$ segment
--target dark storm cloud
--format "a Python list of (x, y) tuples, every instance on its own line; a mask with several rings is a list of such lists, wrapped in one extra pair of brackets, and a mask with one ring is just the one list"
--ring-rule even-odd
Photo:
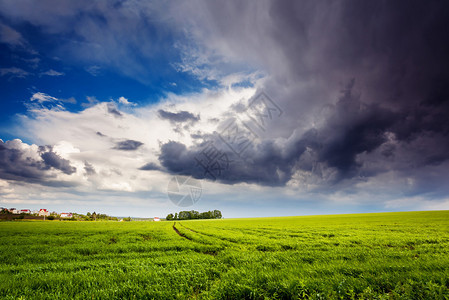
[(61, 157), (53, 151), (52, 146), (42, 146), (35, 150), (28, 148), (27, 150), (28, 145), (24, 144), (19, 140), (16, 140), (4, 142), (0, 139), (0, 178), (12, 180), (39, 183), (47, 186), (50, 180), (52, 185), (58, 185), (58, 181), (48, 179), (55, 176), (50, 174), (49, 175), (48, 170), (58, 170), (68, 175), (70, 175), (76, 172), (76, 168), (70, 165), (70, 161)]
[[(323, 7), (321, 3), (306, 2), (294, 3), (274, 1), (271, 6), (270, 11), (278, 35), (276, 39), (281, 45), (291, 67), (289, 72), (293, 79), (300, 80), (312, 76), (330, 82), (338, 76), (342, 81), (354, 76), (360, 87), (361, 100), (369, 104), (361, 115), (346, 111), (336, 112), (352, 126), (330, 126), (340, 130), (329, 131), (330, 141), (335, 134), (345, 138), (329, 149), (329, 154), (337, 152), (339, 157), (346, 152), (348, 161), (355, 154), (371, 150), (370, 147), (377, 147), (383, 134), (388, 131), (393, 131), (399, 141), (407, 142), (418, 137), (425, 132), (433, 132), (438, 136), (447, 136), (449, 127), (445, 116), (449, 111), (449, 60), (447, 54), (449, 50), (449, 39), (445, 38), (449, 22), (447, 18), (449, 11), (449, 4), (444, 1), (435, 1), (430, 3), (419, 1), (380, 1), (374, 2), (344, 1), (332, 11), (332, 7)], [(330, 23), (317, 28), (313, 21), (319, 19), (323, 13)], [(341, 159), (331, 161), (333, 165), (344, 167), (348, 165)], [(302, 59), (298, 53), (315, 59)], [(430, 156), (434, 149), (428, 149)]]
[[(175, 174), (190, 175), (196, 178), (216, 179), (222, 182), (231, 184), (243, 182), (272, 186), (282, 186), (291, 178), (296, 161), (306, 149), (307, 144), (311, 144), (315, 143), (310, 139), (310, 134), (306, 133), (301, 138), (288, 140), (283, 146), (277, 145), (274, 141), (264, 140), (259, 143), (251, 144), (246, 150), (242, 156), (238, 157), (218, 138), (211, 135), (207, 136), (206, 142), (200, 143), (194, 146), (188, 148), (182, 143), (171, 141), (161, 146), (161, 152), (159, 158), (162, 165), (170, 172)], [(219, 159), (209, 160), (210, 157), (218, 158)], [(221, 153), (217, 155), (215, 151)]]
[(116, 143), (116, 145), (113, 149), (128, 151), (132, 151), (137, 150), (141, 145), (142, 147), (143, 143), (139, 141), (131, 140), (124, 140), (126, 141), (121, 141)]
[(400, 118), (399, 114), (380, 107), (374, 104), (365, 104), (352, 94), (353, 80), (345, 90), (344, 90), (331, 115), (329, 115), (326, 124), (321, 128), (317, 129), (316, 147), (311, 148), (318, 153), (318, 160), (327, 163), (329, 167), (334, 167), (344, 175), (352, 176), (351, 172), (359, 167), (356, 158), (357, 154), (373, 151), (386, 141), (385, 132), (391, 131), (392, 127)]
[(195, 159), (194, 161), (195, 151), (189, 151), (185, 145), (181, 143), (173, 141), (169, 142), (161, 146), (161, 153), (159, 159), (162, 165), (167, 168), (170, 172), (184, 174), (188, 175), (193, 174), (195, 166)]
[(52, 168), (60, 170), (64, 173), (68, 175), (72, 174), (76, 172), (76, 168), (71, 166), (69, 160), (61, 158), (60, 156), (53, 152), (49, 151), (50, 152), (45, 152), (41, 154), (41, 156), (45, 165), (45, 169), (49, 169)]
[[(205, 142), (188, 148), (182, 143), (171, 141), (161, 146), (160, 162), (170, 172), (176, 174), (190, 175), (196, 178), (215, 179), (221, 182), (231, 184), (243, 182), (271, 186), (283, 186), (292, 179), (295, 173), (300, 172), (315, 176), (323, 188), (332, 186), (337, 187), (348, 180), (372, 177), (390, 170), (395, 170), (404, 176), (413, 176), (418, 179), (420, 188), (416, 187), (413, 192), (424, 192), (423, 186), (433, 186), (437, 184), (425, 185), (429, 180), (414, 171), (409, 173), (409, 168), (424, 168), (430, 164), (437, 166), (445, 162), (449, 147), (444, 135), (431, 137), (421, 141), (416, 140), (412, 147), (401, 146), (402, 140), (396, 138), (408, 118), (408, 114), (404, 112), (389, 110), (374, 103), (370, 104), (362, 102), (359, 95), (353, 93), (354, 80), (342, 91), (338, 101), (321, 116), (327, 119), (321, 127), (310, 129), (302, 133), (295, 132), (281, 143), (268, 139), (256, 141), (247, 148), (242, 157), (238, 157), (217, 139), (207, 135), (209, 141), (213, 140), (219, 151), (227, 155), (229, 167), (224, 169), (224, 161), (208, 164), (209, 170), (215, 174), (217, 178), (212, 178), (203, 166), (197, 162), (204, 157)], [(438, 141), (438, 145), (429, 144), (429, 140)], [(222, 171), (217, 171), (221, 164)], [(325, 176), (326, 171), (332, 175)], [(426, 144), (431, 148), (426, 150)], [(440, 178), (437, 182), (442, 183)], [(374, 162), (375, 166), (369, 164)]]
[[(285, 113), (280, 121), (267, 132), (267, 136), (247, 151), (251, 159), (229, 168), (229, 174), (221, 177), (223, 182), (257, 182), (268, 185), (283, 185), (298, 171), (310, 172), (318, 162), (323, 172), (333, 174), (327, 179), (330, 184), (376, 176), (386, 172), (395, 172), (396, 176), (403, 178), (411, 177), (417, 186), (428, 185), (429, 168), (443, 180), (447, 178), (444, 169), (449, 157), (449, 59), (449, 40), (446, 33), (449, 26), (449, 3), (445, 1), (376, 1), (372, 2), (350, 0), (338, 2), (294, 1), (228, 2), (224, 5), (207, 1), (205, 13), (209, 18), (191, 21), (199, 28), (209, 28), (200, 32), (204, 40), (212, 40), (211, 44), (227, 45), (215, 50), (265, 67), (270, 75), (264, 87), (283, 108)], [(185, 148), (182, 144), (171, 142), (161, 148), (160, 162), (172, 172), (192, 173), (201, 178), (190, 162), (199, 151), (198, 147)], [(339, 88), (343, 92), (338, 96)]]
[(29, 158), (23, 156), (21, 151), (17, 149), (11, 149), (7, 146), (0, 139), (0, 177), (4, 179), (21, 180), (25, 181), (40, 180), (43, 174), (42, 170), (41, 163)]
[(188, 122), (186, 121), (196, 122), (200, 120), (200, 119), (199, 115), (195, 116), (195, 115), (187, 111), (181, 111), (176, 113), (170, 112), (161, 109), (158, 111), (160, 118), (168, 120), (172, 122)]
[(161, 168), (157, 165), (155, 163), (149, 162), (151, 163), (148, 163), (139, 168), (139, 170), (149, 171), (156, 170), (160, 170)]

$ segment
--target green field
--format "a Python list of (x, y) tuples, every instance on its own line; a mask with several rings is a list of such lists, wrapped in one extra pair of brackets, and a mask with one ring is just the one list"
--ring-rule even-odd
[(449, 211), (415, 212), (245, 219), (205, 220), (166, 222), (80, 222), (58, 221), (17, 221), (0, 223), (0, 297), (4, 299), (216, 299), (449, 299)]

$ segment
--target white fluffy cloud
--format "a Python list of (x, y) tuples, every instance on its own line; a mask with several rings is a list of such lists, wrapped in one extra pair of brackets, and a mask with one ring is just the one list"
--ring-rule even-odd
[(30, 99), (30, 101), (36, 101), (39, 103), (49, 102), (53, 102), (58, 101), (58, 99), (47, 94), (40, 92), (36, 92), (38, 93), (34, 93)]
[[(19, 140), (6, 142), (9, 149), (18, 149), (24, 160), (43, 161), (39, 145), (51, 145), (51, 152), (76, 171), (63, 173), (69, 166), (53, 163), (60, 169), (44, 168), (45, 176), (41, 181), (36, 180), (23, 187), (16, 177), (0, 181), (0, 203), (33, 206), (40, 204), (58, 206), (86, 207), (86, 201), (90, 201), (88, 206), (101, 207), (108, 203), (111, 213), (117, 214), (126, 203), (129, 207), (150, 206), (157, 207), (156, 212), (164, 212), (168, 209), (176, 210), (166, 197), (166, 187), (172, 175), (164, 171), (159, 162), (160, 146), (171, 141), (177, 141), (189, 147), (196, 143), (190, 134), (210, 134), (217, 130), (218, 123), (232, 115), (232, 109), (241, 104), (243, 99), (250, 100), (257, 88), (226, 88), (219, 90), (205, 90), (200, 93), (181, 96), (170, 94), (157, 104), (135, 108), (131, 111), (111, 111), (112, 102), (99, 102), (79, 112), (72, 112), (62, 109), (40, 107), (32, 109), (31, 114), (20, 118), (20, 126), (15, 129), (17, 134), (35, 143), (30, 145)], [(230, 209), (239, 205), (259, 205), (253, 199), (260, 199), (269, 203), (280, 198), (286, 206), (298, 201), (312, 210), (311, 199), (318, 206), (326, 204), (329, 208), (348, 207), (353, 209), (362, 203), (384, 209), (404, 208), (397, 199), (409, 199), (397, 194), (388, 183), (397, 176), (387, 174), (361, 180), (355, 190), (353, 184), (346, 186), (342, 184), (339, 190), (324, 192), (317, 189), (321, 182), (331, 175), (331, 170), (315, 166), (308, 172), (299, 172), (292, 177), (285, 187), (266, 187), (255, 184), (237, 183), (229, 190), (229, 185), (210, 181), (203, 181), (203, 200), (197, 204), (206, 209), (212, 200)], [(175, 113), (186, 111), (198, 117), (196, 122), (190, 123), (185, 127), (161, 117), (160, 110)], [(36, 92), (34, 101), (56, 101), (56, 97)], [(415, 203), (406, 207), (410, 209), (432, 204), (423, 202), (411, 195)], [(139, 169), (149, 163), (159, 167), (150, 171)], [(378, 193), (378, 198), (370, 200), (369, 196), (375, 189)], [(277, 142), (288, 144), (288, 140), (280, 137)], [(123, 99), (118, 103), (123, 105)]]
[[(233, 88), (220, 90), (205, 90), (201, 93), (179, 96), (171, 94), (157, 104), (138, 108), (130, 112), (121, 111), (111, 112), (112, 102), (97, 103), (79, 112), (70, 112), (64, 109), (40, 107), (30, 108), (30, 114), (20, 116), (20, 126), (16, 127), (15, 133), (35, 143), (30, 145), (19, 140), (7, 142), (9, 148), (19, 149), (24, 160), (42, 161), (39, 145), (51, 145), (51, 151), (61, 159), (66, 160), (75, 171), (69, 175), (55, 169), (44, 172), (52, 172), (51, 176), (22, 187), (18, 178), (11, 178), (3, 182), (3, 193), (0, 197), (4, 203), (31, 205), (39, 203), (61, 205), (59, 196), (64, 195), (68, 202), (81, 205), (85, 193), (90, 193), (89, 198), (117, 196), (122, 201), (131, 203), (137, 199), (146, 200), (164, 206), (171, 205), (166, 198), (166, 187), (172, 175), (159, 170), (147, 171), (139, 169), (149, 162), (159, 166), (158, 156), (161, 144), (174, 140), (190, 146), (195, 142), (190, 133), (213, 133), (217, 128), (217, 120), (225, 118), (231, 111), (231, 107), (244, 99), (248, 99), (255, 93), (255, 88)], [(198, 116), (198, 121), (185, 128), (160, 117), (159, 110), (171, 112), (187, 111)], [(204, 182), (205, 194), (214, 195), (226, 193), (228, 186), (218, 183)], [(35, 93), (31, 100), (42, 103), (60, 100), (44, 93)], [(235, 191), (248, 190), (248, 185), (236, 186)], [(134, 145), (130, 149), (116, 145)], [(125, 97), (117, 102), (123, 105)], [(66, 187), (53, 188), (52, 184)], [(43, 199), (43, 195), (53, 195)]]
[[(244, 98), (248, 98), (255, 92), (254, 88), (242, 88), (236, 90), (210, 91), (206, 90), (202, 93), (182, 96), (170, 95), (158, 104), (135, 109), (129, 113), (115, 109), (111, 111), (114, 102), (98, 103), (79, 112), (70, 112), (64, 109), (40, 107), (32, 107), (30, 115), (20, 116), (20, 125), (16, 129), (16, 133), (36, 143), (31, 145), (16, 141), (9, 141), (10, 147), (20, 148), (24, 157), (28, 157), (36, 160), (40, 159), (38, 145), (51, 145), (53, 152), (70, 163), (77, 171), (70, 176), (70, 181), (81, 189), (90, 188), (94, 190), (134, 192), (157, 190), (163, 193), (169, 175), (164, 176), (160, 171), (143, 171), (138, 169), (150, 162), (158, 166), (159, 145), (174, 140), (179, 141), (191, 146), (193, 142), (190, 132), (212, 133), (217, 125), (209, 120), (223, 118), (224, 112), (228, 111), (233, 104)], [(179, 127), (160, 117), (159, 110), (174, 111), (188, 111), (202, 117), (188, 128)], [(30, 100), (42, 103), (60, 101), (56, 98), (44, 93), (35, 93)], [(119, 104), (131, 103), (121, 96)]]
[(131, 102), (126, 98), (122, 96), (120, 98), (119, 96), (118, 102), (121, 104), (128, 106), (136, 106), (136, 103)]

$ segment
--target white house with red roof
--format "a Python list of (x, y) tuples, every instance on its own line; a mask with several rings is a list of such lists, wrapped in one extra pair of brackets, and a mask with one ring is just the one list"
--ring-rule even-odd
[(72, 218), (73, 216), (73, 214), (71, 213), (61, 213), (60, 216), (62, 218)]
[(42, 216), (50, 216), (50, 212), (46, 209), (40, 209), (39, 212), (39, 214), (37, 215)]
[(161, 220), (160, 219), (159, 217), (154, 217), (153, 221), (157, 222)]

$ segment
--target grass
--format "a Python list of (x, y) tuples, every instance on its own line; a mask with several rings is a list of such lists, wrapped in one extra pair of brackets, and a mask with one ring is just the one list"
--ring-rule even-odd
[(417, 212), (247, 219), (206, 220), (167, 222), (82, 222), (43, 221), (0, 222), (0, 297), (4, 299), (262, 299), (449, 299), (449, 211)]

